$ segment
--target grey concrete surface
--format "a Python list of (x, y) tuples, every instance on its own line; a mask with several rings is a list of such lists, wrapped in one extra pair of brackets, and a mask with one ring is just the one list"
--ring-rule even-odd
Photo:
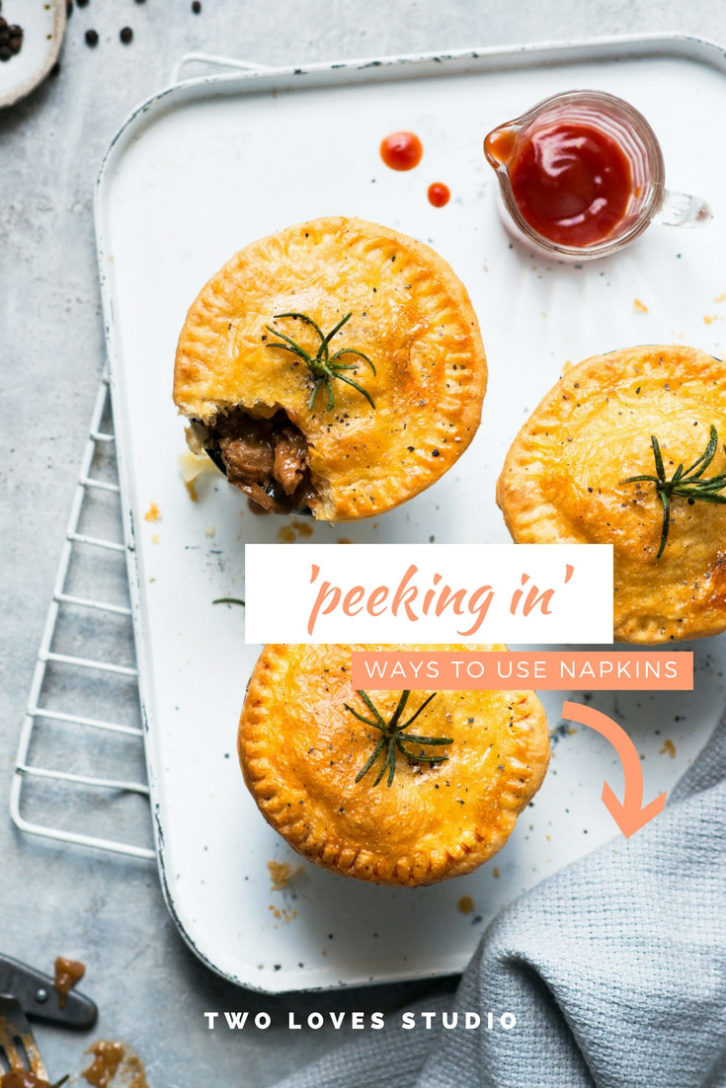
[[(0, 358), (2, 362), (0, 473), (2, 480), (2, 688), (0, 707), (0, 799), (5, 807), (18, 735), (104, 351), (93, 237), (92, 187), (104, 149), (131, 106), (166, 82), (175, 58), (194, 47), (276, 64), (530, 41), (585, 38), (598, 34), (677, 30), (726, 42), (726, 6), (722, 0), (535, 0), (366, 0), (204, 0), (201, 15), (192, 14), (189, 0), (92, 0), (70, 18), (59, 74), (19, 106), (0, 114)], [(273, 1001), (234, 989), (212, 976), (183, 945), (165, 908), (154, 866), (18, 836), (6, 816), (0, 816), (0, 950), (44, 968), (58, 952), (80, 957), (89, 965), (86, 989), (100, 1004), (101, 1018), (95, 1036), (119, 1037), (136, 1047), (147, 1062), (151, 1088), (214, 1082), (242, 1086), (267, 1085), (342, 1039), (346, 1032), (287, 1032), (283, 1025), (286, 1009), (387, 1008), (411, 992), (404, 986), (343, 996), (293, 996)], [(269, 1009), (275, 1024), (268, 1032), (207, 1032), (202, 1016), (206, 1009)], [(53, 1076), (78, 1070), (85, 1039), (42, 1027), (37, 1032)], [(106, 751), (99, 740), (99, 755), (114, 765), (118, 759), (142, 774), (137, 751)], [(113, 634), (118, 655), (132, 655), (129, 632), (121, 625)], [(99, 806), (89, 801), (88, 810), (77, 803), (68, 817), (80, 827)], [(144, 806), (134, 814), (135, 833), (148, 837)], [(83, 756), (66, 740), (65, 765), (78, 766)], [(84, 31), (96, 27), (101, 39), (95, 51), (84, 45)], [(133, 44), (124, 47), (117, 35), (124, 24), (134, 29)], [(127, 692), (120, 701), (133, 718), (134, 706)], [(112, 812), (122, 832), (128, 817)]]

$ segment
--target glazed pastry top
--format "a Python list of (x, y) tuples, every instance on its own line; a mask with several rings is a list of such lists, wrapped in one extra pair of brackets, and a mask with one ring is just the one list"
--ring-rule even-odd
[(648, 346), (596, 356), (568, 369), (558, 384), (545, 397), (513, 442), (498, 483), (497, 497), (514, 540), (524, 543), (611, 543), (614, 547), (615, 589), (615, 638), (625, 641), (651, 643), (715, 634), (726, 628), (726, 507), (676, 496), (670, 502), (670, 527), (662, 555), (658, 559), (663, 523), (663, 505), (653, 482), (624, 482), (635, 475), (656, 475), (652, 436), (657, 437), (668, 479), (682, 463), (686, 469), (703, 454), (714, 426), (720, 439), (706, 478), (723, 472), (726, 467), (726, 364), (693, 348)]
[[(409, 746), (429, 755), (446, 755), (446, 761), (434, 765), (410, 761), (399, 753), (390, 787), (386, 774), (375, 784), (384, 757), (359, 778), (381, 734), (358, 719), (345, 705), (370, 718), (368, 707), (350, 684), (351, 652), (395, 647), (273, 645), (265, 648), (253, 674), (239, 728), (239, 751), (245, 778), (267, 820), (301, 852), (350, 875), (396, 883), (425, 883), (472, 869), (501, 847), (514, 825), (516, 816), (542, 782), (548, 761), (549, 745), (544, 710), (532, 691), (437, 692), (409, 730), (413, 735), (451, 739), (447, 746)], [(389, 720), (402, 693), (395, 691), (370, 691), (369, 696), (385, 720)], [(412, 691), (405, 712), (410, 718), (430, 693)], [(468, 646), (411, 646), (406, 649), (471, 650)]]
[[(210, 425), (220, 413), (241, 405), (253, 415), (265, 418), (282, 409), (307, 440), (311, 479), (316, 495), (309, 504), (316, 516), (341, 521), (386, 510), (428, 486), (450, 467), (471, 441), (479, 423), (488, 370), (477, 321), (465, 289), (446, 262), (430, 248), (387, 228), (355, 219), (326, 218), (292, 227), (245, 247), (207, 283), (189, 310), (177, 349), (174, 385), (174, 401), (186, 416)], [(292, 352), (271, 346), (283, 333), (314, 355), (321, 341), (313, 329), (299, 319), (274, 316), (291, 312), (307, 314), (326, 336), (348, 312), (351, 316), (329, 345), (330, 354), (346, 347), (366, 354), (376, 369), (352, 354), (338, 360), (357, 369), (344, 372), (367, 390), (375, 407), (359, 392), (339, 379), (331, 383), (335, 406), (329, 410), (327, 389), (323, 386), (310, 407), (314, 379), (306, 364)]]

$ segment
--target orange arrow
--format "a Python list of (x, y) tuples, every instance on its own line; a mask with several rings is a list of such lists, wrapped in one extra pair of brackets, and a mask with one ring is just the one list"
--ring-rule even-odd
[(623, 765), (624, 779), (624, 801), (620, 803), (606, 780), (603, 786), (602, 801), (627, 839), (664, 810), (667, 793), (662, 793), (643, 808), (643, 779), (641, 763), (636, 748), (625, 730), (610, 717), (586, 705), (565, 701), (562, 710), (562, 717), (587, 726), (604, 736), (614, 747)]

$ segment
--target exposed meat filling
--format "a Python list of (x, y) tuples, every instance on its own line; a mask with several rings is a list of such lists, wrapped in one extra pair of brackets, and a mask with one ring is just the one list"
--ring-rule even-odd
[(310, 480), (306, 439), (282, 410), (269, 419), (254, 418), (241, 409), (234, 409), (219, 418), (205, 447), (209, 455), (225, 472), (230, 483), (239, 488), (264, 509), (277, 512), (308, 511), (309, 499), (314, 493)]

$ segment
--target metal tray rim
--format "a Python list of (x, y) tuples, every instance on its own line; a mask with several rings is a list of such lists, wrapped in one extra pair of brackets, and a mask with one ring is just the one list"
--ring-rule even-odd
[(687, 59), (709, 65), (726, 74), (726, 46), (705, 38), (676, 32), (668, 32), (522, 44), (313, 63), (305, 66), (286, 66), (202, 75), (166, 87), (143, 100), (129, 113), (111, 140), (101, 163), (94, 193), (94, 214), (97, 254), (115, 427), (122, 515), (134, 635), (139, 677), (139, 692), (158, 871), (165, 903), (182, 938), (194, 954), (215, 974), (236, 985), (257, 993), (311, 992), (445, 977), (460, 973), (461, 968), (415, 969), (378, 978), (363, 976), (296, 988), (257, 985), (215, 964), (199, 948), (179, 917), (167, 879), (164, 846), (164, 833), (156, 798), (158, 777), (149, 741), (152, 717), (148, 680), (152, 665), (146, 646), (141, 599), (141, 587), (135, 549), (135, 533), (130, 498), (123, 414), (115, 410), (123, 404), (124, 395), (115, 364), (120, 355), (110, 286), (106, 275), (107, 253), (103, 222), (106, 188), (118, 155), (153, 108), (161, 103), (195, 100), (216, 92), (248, 94), (267, 89), (301, 89), (312, 84), (300, 81), (300, 77), (311, 76), (334, 87), (355, 78), (355, 82), (421, 77), (429, 66), (431, 75), (464, 74), (473, 62), (477, 70), (563, 65), (576, 60), (611, 60), (662, 55)]

